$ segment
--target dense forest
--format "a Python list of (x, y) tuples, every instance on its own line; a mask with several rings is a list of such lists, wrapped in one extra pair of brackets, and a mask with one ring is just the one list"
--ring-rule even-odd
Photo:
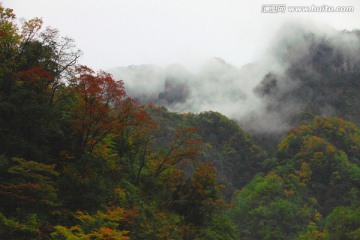
[[(306, 37), (312, 44), (313, 53), (302, 66), (295, 60), (283, 77), (269, 72), (255, 90), (257, 94), (269, 100), (268, 111), (284, 112), (285, 103), (294, 99), (305, 104), (285, 120), (295, 127), (284, 133), (245, 132), (239, 123), (217, 112), (209, 111), (198, 113), (176, 113), (156, 104), (142, 102), (129, 96), (122, 81), (117, 81), (107, 72), (94, 70), (78, 63), (81, 52), (77, 50), (72, 39), (61, 36), (58, 30), (51, 28), (42, 29), (42, 19), (36, 18), (19, 24), (13, 10), (0, 6), (0, 239), (105, 239), (109, 240), (150, 239), (239, 239), (256, 240), (260, 239), (329, 240), (360, 240), (360, 136), (358, 106), (360, 71), (359, 57), (352, 59), (335, 50), (324, 40), (320, 44), (311, 36)], [(301, 83), (299, 88), (282, 92), (278, 78), (295, 79)], [(333, 110), (331, 116), (324, 116), (323, 111), (329, 105)], [(313, 66), (317, 73), (307, 71), (306, 64)]]

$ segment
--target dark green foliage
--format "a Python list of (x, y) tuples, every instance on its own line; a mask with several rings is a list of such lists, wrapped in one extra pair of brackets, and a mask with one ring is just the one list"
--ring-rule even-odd
[(212, 161), (218, 170), (219, 177), (227, 186), (230, 191), (240, 188), (247, 184), (261, 169), (261, 165), (266, 157), (265, 152), (255, 145), (249, 135), (242, 130), (237, 124), (237, 123), (218, 113), (214, 112), (206, 112), (196, 115), (192, 115), (186, 116), (190, 124), (196, 127), (201, 138), (204, 142), (203, 153), (202, 159), (207, 159)]
[(235, 206), (233, 212), (239, 227), (240, 238), (249, 239), (292, 239), (296, 236), (313, 220), (316, 210), (310, 205), (311, 201), (304, 196), (303, 185), (299, 177), (295, 175), (291, 175), (282, 177), (272, 172), (265, 176), (261, 175), (257, 176), (250, 184), (234, 195), (233, 202)]
[(317, 117), (310, 126), (301, 126), (300, 128), (291, 130), (279, 145), (278, 157), (282, 164), (289, 164), (292, 169), (298, 169), (302, 163), (308, 164), (311, 170), (312, 175), (309, 182), (308, 187), (312, 194), (319, 202), (321, 212), (327, 214), (335, 207), (339, 205), (346, 205), (350, 203), (350, 193), (359, 186), (359, 174), (360, 168), (358, 164), (359, 144), (360, 135), (359, 130), (355, 125), (338, 118), (331, 117), (323, 119)]
[[(233, 212), (239, 227), (240, 237), (247, 239), (356, 239), (357, 227), (355, 218), (351, 221), (353, 214), (346, 215), (346, 211), (355, 210), (359, 202), (359, 178), (360, 168), (357, 161), (359, 138), (359, 130), (355, 125), (338, 118), (331, 117), (327, 118), (317, 118), (309, 125), (290, 130), (278, 146), (278, 161), (272, 160), (270, 164), (274, 169), (266, 175), (259, 175), (249, 184), (235, 194), (233, 200), (234, 208)], [(321, 216), (328, 217), (324, 228), (324, 220)], [(347, 224), (353, 221), (354, 225)]]
[[(229, 215), (222, 214), (226, 209), (213, 165), (204, 162), (198, 163), (200, 144), (194, 129), (181, 115), (150, 107), (146, 108), (127, 96), (121, 81), (117, 82), (108, 74), (101, 71), (97, 73), (86, 67), (76, 65), (80, 52), (75, 50), (71, 39), (60, 37), (57, 30), (51, 29), (41, 30), (41, 19), (32, 19), (19, 28), (15, 24), (16, 19), (11, 10), (4, 8), (0, 5), (0, 49), (1, 53), (0, 74), (0, 239), (193, 239), (197, 237), (218, 234), (221, 227), (234, 228)], [(225, 224), (211, 220), (221, 216)], [(180, 188), (183, 195), (178, 195)]]
[(334, 240), (352, 240), (359, 239), (360, 235), (360, 210), (359, 206), (355, 206), (345, 207), (341, 206), (334, 209), (331, 214), (327, 217), (326, 222), (326, 228), (329, 233), (329, 239)]
[(4, 157), (1, 158), (2, 168), (2, 174), (0, 178), (0, 237), (6, 239), (32, 239), (46, 233), (49, 223), (56, 217), (60, 204), (57, 194), (57, 188), (56, 183), (59, 173), (54, 170), (55, 166), (26, 160), (21, 158), (13, 158), (8, 160)]
[(171, 132), (174, 126), (194, 126), (197, 130), (197, 135), (202, 142), (200, 160), (205, 161), (211, 161), (217, 169), (218, 180), (226, 186), (225, 194), (227, 198), (230, 198), (233, 191), (244, 186), (259, 172), (263, 171), (262, 164), (267, 157), (266, 153), (255, 144), (247, 133), (240, 128), (236, 122), (219, 113), (210, 111), (197, 114), (186, 114), (180, 115), (169, 112), (161, 108), (152, 108), (150, 114), (159, 121), (163, 132)]

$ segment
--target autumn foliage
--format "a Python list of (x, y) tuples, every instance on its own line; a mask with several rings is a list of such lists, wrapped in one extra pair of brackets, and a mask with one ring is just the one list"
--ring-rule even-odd
[(35, 18), (18, 25), (15, 13), (0, 4), (0, 239), (101, 239), (114, 240), (147, 239), (151, 240), (170, 239), (219, 239), (223, 240), (240, 239), (296, 239), (326, 240), (331, 239), (359, 239), (360, 213), (360, 129), (355, 125), (337, 117), (315, 117), (310, 124), (299, 126), (291, 130), (282, 138), (273, 157), (256, 145), (250, 136), (241, 129), (237, 123), (218, 113), (212, 112), (178, 114), (153, 104), (145, 105), (127, 95), (123, 81), (115, 79), (108, 73), (77, 64), (81, 52), (75, 48), (73, 39), (60, 36), (59, 31), (51, 28), (43, 30), (41, 19)]

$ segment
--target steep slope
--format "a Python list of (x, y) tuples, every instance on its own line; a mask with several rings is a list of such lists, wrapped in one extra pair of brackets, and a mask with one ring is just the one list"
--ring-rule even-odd
[(209, 161), (213, 163), (217, 169), (218, 180), (226, 186), (226, 194), (229, 198), (234, 191), (244, 186), (258, 173), (262, 171), (262, 164), (266, 157), (266, 153), (253, 142), (249, 135), (240, 128), (236, 122), (219, 113), (210, 111), (197, 114), (190, 113), (186, 114), (180, 114), (169, 112), (164, 108), (151, 108), (151, 114), (160, 124), (167, 134), (175, 130), (176, 126), (190, 126), (195, 127), (197, 131), (197, 135), (201, 142), (201, 161)]
[(265, 115), (270, 115), (275, 113), (281, 121), (280, 124), (286, 124), (292, 126), (307, 120), (313, 115), (327, 116), (334, 115), (339, 116), (360, 124), (360, 116), (357, 110), (360, 106), (360, 101), (358, 97), (360, 89), (360, 32), (356, 31), (350, 32), (344, 31), (321, 34), (299, 27), (297, 30), (296, 38), (284, 38), (279, 40), (278, 45), (283, 47), (278, 52), (279, 61), (285, 63), (286, 67), (283, 72), (270, 72), (266, 74), (261, 82), (255, 89), (256, 94), (265, 101), (266, 107)]
[(254, 92), (262, 102), (262, 109), (239, 120), (245, 130), (249, 131), (259, 145), (266, 149), (272, 156), (276, 151), (276, 145), (287, 130), (301, 124), (308, 124), (317, 116), (338, 116), (360, 125), (360, 115), (358, 110), (360, 106), (359, 96), (360, 90), (360, 31), (336, 31), (332, 29), (314, 29), (310, 27), (301, 25), (296, 26), (290, 25), (281, 30), (278, 37), (271, 46), (269, 53), (281, 67), (272, 69), (265, 74), (260, 83), (255, 87)]

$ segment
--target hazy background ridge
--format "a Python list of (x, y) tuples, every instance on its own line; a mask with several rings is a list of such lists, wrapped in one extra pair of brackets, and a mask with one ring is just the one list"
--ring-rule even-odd
[[(321, 68), (327, 67), (326, 71), (341, 80), (343, 76), (338, 74), (342, 72), (359, 71), (360, 55), (359, 31), (339, 31), (327, 26), (294, 21), (283, 25), (261, 56), (255, 62), (239, 67), (232, 65), (220, 58), (211, 58), (202, 65), (199, 71), (190, 71), (181, 65), (173, 65), (163, 68), (152, 65), (145, 65), (113, 68), (109, 70), (115, 78), (124, 81), (130, 95), (140, 99), (144, 103), (153, 102), (159, 105), (164, 105), (172, 111), (183, 112), (200, 112), (209, 110), (217, 111), (241, 122), (246, 129), (256, 131), (283, 131), (292, 127), (293, 118), (304, 110), (308, 103), (302, 95), (292, 94), (302, 88), (311, 81), (315, 84), (327, 78)], [(323, 115), (336, 114), (329, 103), (321, 107), (318, 114)]]

